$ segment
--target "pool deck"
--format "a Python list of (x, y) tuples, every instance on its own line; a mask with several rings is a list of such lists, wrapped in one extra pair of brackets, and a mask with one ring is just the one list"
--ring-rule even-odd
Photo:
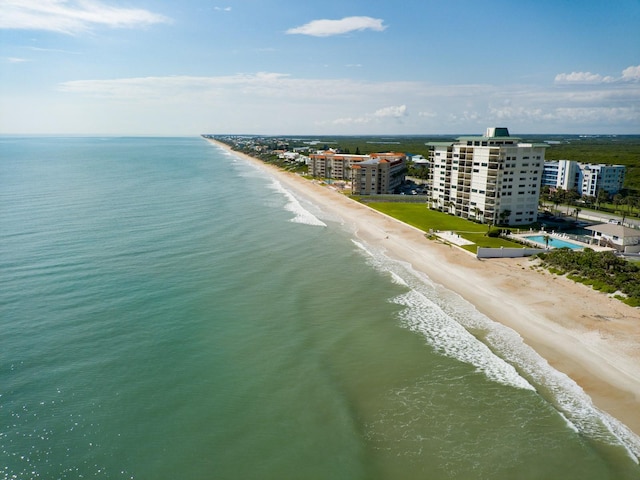
[[(608, 247), (602, 247), (596, 244), (589, 244), (575, 240), (565, 234), (545, 231), (544, 230), (538, 231), (532, 231), (534, 230), (528, 232), (515, 234), (511, 234), (510, 238), (526, 243), (531, 246), (545, 248), (544, 246), (537, 242), (526, 239), (529, 237), (539, 235), (543, 236), (547, 235), (551, 238), (564, 241), (564, 242), (573, 244), (582, 248), (589, 248), (595, 251), (612, 251), (615, 249)], [(549, 247), (549, 249), (553, 249), (555, 247)]]

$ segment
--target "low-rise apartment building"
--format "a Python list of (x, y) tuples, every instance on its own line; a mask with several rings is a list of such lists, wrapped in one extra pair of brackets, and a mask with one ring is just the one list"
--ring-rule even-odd
[(357, 195), (392, 194), (401, 186), (404, 180), (406, 171), (406, 159), (405, 155), (397, 153), (382, 153), (378, 154), (371, 154), (371, 158), (353, 165), (352, 170), (352, 192)]
[(390, 152), (386, 153), (375, 153), (368, 155), (360, 155), (344, 154), (331, 151), (324, 151), (310, 155), (308, 173), (315, 177), (352, 181), (352, 190), (354, 194), (363, 195), (371, 195), (392, 193), (401, 185), (404, 180), (406, 169), (406, 156), (401, 153)]
[(369, 155), (342, 154), (329, 150), (311, 154), (308, 166), (309, 168), (308, 173), (312, 176), (316, 177), (351, 181), (351, 171), (354, 164), (371, 159)]

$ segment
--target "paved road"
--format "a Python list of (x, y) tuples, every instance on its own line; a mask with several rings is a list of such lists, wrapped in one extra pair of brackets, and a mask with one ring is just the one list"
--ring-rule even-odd
[[(583, 210), (578, 213), (578, 218), (584, 220), (596, 222), (607, 223), (611, 220), (622, 222), (622, 216), (608, 213), (590, 210), (587, 211)], [(634, 218), (624, 218), (624, 225), (634, 228), (640, 228), (640, 219)], [(571, 218), (571, 213), (575, 211), (575, 207), (563, 205), (559, 205), (558, 210), (562, 215), (566, 215), (567, 209)], [(548, 202), (545, 205), (551, 210), (554, 205)]]
[[(581, 219), (606, 223), (612, 220), (622, 222), (622, 216), (610, 214), (590, 211), (584, 214), (581, 211), (578, 216), (580, 220)], [(640, 220), (633, 218), (624, 218), (624, 225), (634, 228), (640, 228)]]

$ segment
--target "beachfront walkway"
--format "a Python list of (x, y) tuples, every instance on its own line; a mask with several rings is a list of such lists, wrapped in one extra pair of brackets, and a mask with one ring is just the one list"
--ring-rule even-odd
[(449, 243), (454, 244), (458, 246), (470, 245), (474, 243), (474, 242), (467, 240), (463, 238), (458, 234), (452, 231), (438, 231), (433, 233), (439, 238)]

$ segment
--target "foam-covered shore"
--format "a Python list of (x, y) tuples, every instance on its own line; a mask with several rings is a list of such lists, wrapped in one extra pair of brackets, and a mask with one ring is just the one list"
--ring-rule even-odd
[[(388, 257), (411, 264), (414, 270), (424, 273), (432, 280), (457, 293), (491, 319), (511, 328), (555, 369), (569, 376), (590, 396), (596, 406), (622, 422), (636, 433), (640, 435), (640, 311), (585, 286), (551, 274), (531, 269), (530, 259), (500, 259), (480, 260), (460, 249), (426, 239), (423, 232), (371, 209), (334, 190), (268, 165), (252, 157), (232, 152), (266, 169), (286, 188), (318, 205), (323, 211), (353, 227), (361, 241), (385, 251)], [(227, 145), (209, 139), (213, 143), (230, 151)]]

